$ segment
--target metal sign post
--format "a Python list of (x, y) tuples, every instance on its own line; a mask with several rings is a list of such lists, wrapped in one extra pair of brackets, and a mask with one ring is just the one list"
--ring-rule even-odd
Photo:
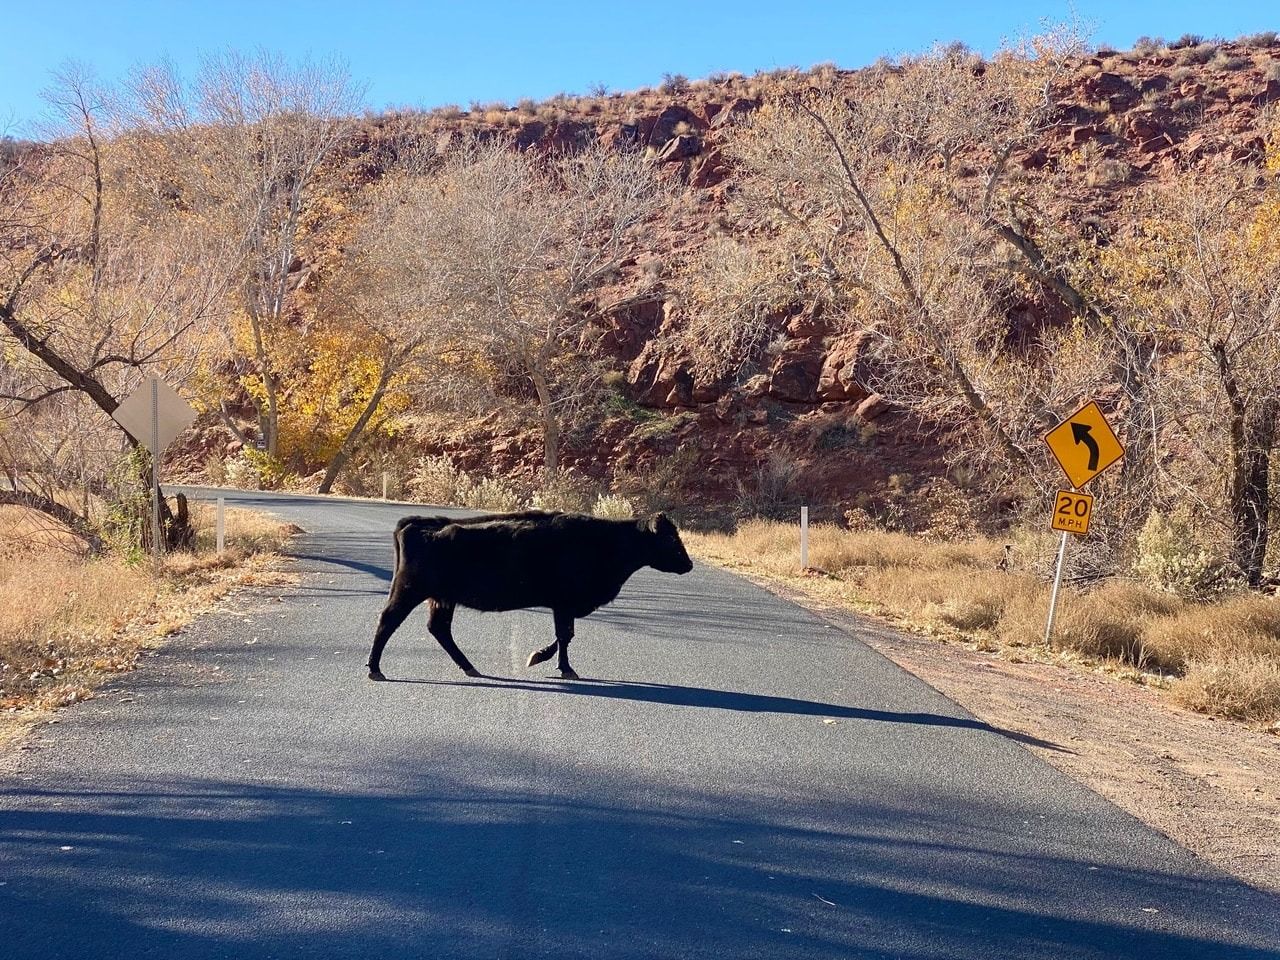
[(160, 450), (159, 405), (158, 378), (152, 377), (149, 384), (150, 390), (151, 423), (149, 448), (151, 452), (152, 480), (152, 519), (154, 554), (158, 565), (162, 555), (164, 546), (160, 520), (160, 491), (159, 472)]
[(1044, 642), (1047, 647), (1049, 645), (1056, 613), (1056, 609), (1060, 588), (1064, 563), (1068, 534), (1063, 532), (1057, 559), (1056, 571), (1049, 609)]
[(158, 557), (164, 547), (160, 519), (160, 461), (165, 449), (196, 417), (196, 411), (171, 388), (157, 377), (152, 376), (113, 410), (112, 416), (138, 443), (148, 448), (151, 454), (152, 532), (155, 552)]
[(1069, 532), (1082, 536), (1088, 533), (1094, 497), (1078, 492), (1082, 487), (1122, 458), (1126, 452), (1096, 401), (1091, 401), (1047, 433), (1044, 440), (1073, 487), (1072, 491), (1059, 490), (1056, 496), (1050, 525), (1053, 529), (1062, 531), (1044, 638), (1045, 646), (1050, 644), (1060, 590)]

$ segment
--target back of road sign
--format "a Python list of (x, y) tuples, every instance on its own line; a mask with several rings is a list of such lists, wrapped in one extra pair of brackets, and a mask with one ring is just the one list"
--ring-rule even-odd
[(196, 411), (169, 385), (153, 376), (148, 379), (115, 409), (112, 415), (134, 438), (158, 456), (196, 417)]
[(1095, 400), (1091, 401), (1048, 433), (1044, 439), (1067, 476), (1072, 486), (1078, 489), (1123, 457), (1125, 451)]

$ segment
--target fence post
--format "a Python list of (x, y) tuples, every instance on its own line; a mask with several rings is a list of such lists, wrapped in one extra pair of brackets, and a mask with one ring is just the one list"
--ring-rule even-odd
[(801, 507), (801, 544), (800, 548), (802, 572), (808, 569), (808, 545), (809, 507), (806, 505)]

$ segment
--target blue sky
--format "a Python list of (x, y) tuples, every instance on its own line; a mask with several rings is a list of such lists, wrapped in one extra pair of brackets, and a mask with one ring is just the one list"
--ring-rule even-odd
[(753, 70), (831, 61), (851, 67), (956, 38), (984, 50), (1047, 19), (1062, 20), (1072, 10), (1096, 27), (1095, 40), (1126, 47), (1141, 34), (1174, 37), (1189, 32), (1230, 37), (1280, 27), (1280, 4), (1245, 0), (1219, 2), (1078, 0), (1074, 3), (905, 0), (862, 2), (646, 0), (639, 2), (525, 2), (415, 3), (404, 0), (205, 0), (60, 0), (51, 6), (27, 0), (0, 0), (0, 131), (21, 136), (44, 107), (38, 97), (51, 71), (68, 59), (85, 62), (107, 80), (123, 76), (131, 66), (168, 56), (182, 68), (194, 65), (202, 51), (264, 47), (292, 56), (337, 54), (345, 59), (373, 109), (546, 97), (560, 91), (583, 92), (597, 82), (619, 91), (657, 83), (665, 71), (699, 77), (717, 70)]

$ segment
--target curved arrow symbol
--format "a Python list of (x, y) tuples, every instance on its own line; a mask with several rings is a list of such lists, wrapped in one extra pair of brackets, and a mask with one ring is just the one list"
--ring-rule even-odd
[(1073, 421), (1071, 425), (1074, 442), (1078, 445), (1082, 443), (1087, 447), (1089, 454), (1087, 469), (1091, 471), (1096, 470), (1100, 454), (1099, 446), (1091, 434), (1091, 425), (1079, 423)]

